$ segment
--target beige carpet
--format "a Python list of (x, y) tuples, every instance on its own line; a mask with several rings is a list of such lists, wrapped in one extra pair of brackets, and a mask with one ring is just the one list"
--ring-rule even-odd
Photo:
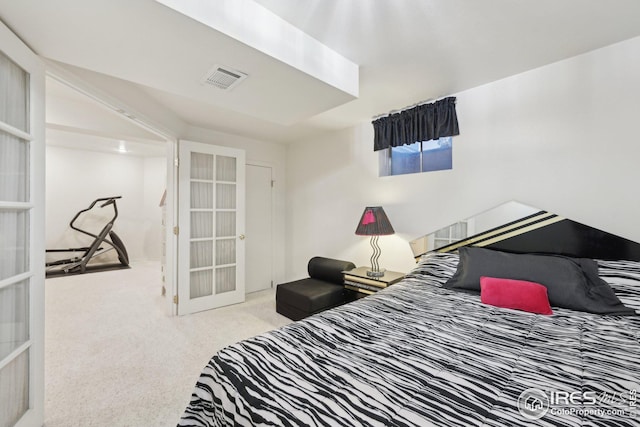
[(160, 295), (160, 269), (158, 263), (139, 263), (130, 269), (50, 279), (46, 281), (45, 380), (45, 427), (98, 426), (121, 426), (150, 427), (175, 426), (188, 401), (200, 371), (216, 351), (230, 344), (289, 323), (288, 319), (275, 313), (274, 289), (248, 295), (246, 303), (183, 317), (170, 317), (164, 314), (165, 300)]

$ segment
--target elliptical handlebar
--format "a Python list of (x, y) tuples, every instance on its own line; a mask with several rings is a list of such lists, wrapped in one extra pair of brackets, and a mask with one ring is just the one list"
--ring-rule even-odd
[(94, 234), (81, 229), (76, 227), (74, 223), (78, 218), (82, 214), (90, 210), (99, 202), (104, 202), (98, 207), (102, 208), (109, 205), (112, 205), (114, 209), (114, 215), (112, 219), (107, 224), (112, 224), (118, 216), (118, 211), (116, 203), (116, 200), (122, 198), (122, 196), (113, 196), (111, 197), (99, 198), (93, 201), (88, 208), (80, 211), (76, 214), (70, 222), (70, 227), (75, 230), (84, 234), (97, 238), (98, 236)]

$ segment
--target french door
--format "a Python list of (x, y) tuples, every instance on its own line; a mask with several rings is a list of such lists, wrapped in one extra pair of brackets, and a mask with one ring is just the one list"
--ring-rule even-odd
[(182, 315), (242, 302), (245, 297), (245, 272), (244, 268), (245, 246), (244, 237), (245, 213), (245, 152), (241, 150), (187, 141), (179, 141), (178, 230), (178, 314)]
[(4, 24), (0, 22), (0, 427), (42, 426), (44, 419), (43, 410), (44, 400), (44, 253), (44, 68), (39, 58), (24, 45)]

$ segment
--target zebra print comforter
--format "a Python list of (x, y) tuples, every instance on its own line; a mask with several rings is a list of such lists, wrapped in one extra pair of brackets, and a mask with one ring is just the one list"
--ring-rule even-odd
[[(640, 403), (635, 400), (640, 387), (640, 316), (603, 316), (555, 308), (551, 317), (482, 305), (479, 296), (447, 290), (440, 286), (456, 271), (457, 255), (437, 254), (425, 258), (402, 282), (368, 297), (227, 347), (214, 356), (202, 373), (179, 426), (265, 425), (272, 426), (357, 426), (381, 425), (402, 426), (517, 426), (540, 425), (567, 426), (597, 425), (640, 426)], [(600, 262), (600, 273), (627, 306), (640, 310), (640, 264), (627, 262)], [(548, 396), (546, 411), (539, 419), (528, 419), (518, 410), (518, 399), (526, 389), (540, 389)]]

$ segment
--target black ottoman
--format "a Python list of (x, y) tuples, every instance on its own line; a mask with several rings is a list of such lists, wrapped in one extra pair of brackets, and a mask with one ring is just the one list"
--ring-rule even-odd
[(277, 285), (276, 293), (276, 311), (281, 314), (293, 320), (300, 320), (308, 316), (345, 303), (345, 298), (342, 272), (356, 267), (350, 262), (320, 257), (313, 257), (308, 264), (309, 278)]

